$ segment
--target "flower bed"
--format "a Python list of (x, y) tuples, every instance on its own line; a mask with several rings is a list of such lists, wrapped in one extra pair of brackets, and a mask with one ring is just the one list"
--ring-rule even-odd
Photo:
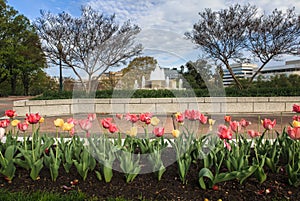
[[(5, 143), (1, 143), (0, 162), (0, 172), (3, 177), (2, 186), (11, 190), (16, 186), (22, 190), (28, 190), (31, 186), (36, 189), (64, 192), (80, 189), (92, 196), (103, 198), (107, 196), (123, 196), (130, 199), (137, 199), (141, 196), (150, 199), (169, 200), (214, 199), (233, 200), (236, 195), (246, 199), (252, 193), (254, 197), (265, 199), (272, 197), (298, 199), (297, 189), (300, 179), (299, 175), (300, 169), (300, 117), (294, 115), (291, 126), (279, 133), (273, 129), (277, 120), (263, 119), (261, 126), (265, 129), (262, 133), (246, 128), (252, 123), (242, 119), (237, 121), (228, 116), (224, 117), (224, 124), (214, 125), (214, 121), (198, 111), (188, 110), (174, 115), (177, 125), (170, 138), (165, 136), (164, 128), (159, 124), (160, 120), (151, 113), (116, 115), (116, 119), (128, 122), (131, 126), (125, 134), (118, 131), (118, 127), (113, 118), (104, 118), (99, 121), (104, 131), (100, 134), (90, 133), (93, 124), (97, 119), (95, 114), (88, 114), (86, 119), (76, 119), (70, 118), (66, 122), (62, 119), (57, 119), (52, 123), (56, 128), (56, 137), (52, 137), (39, 133), (39, 128), (44, 119), (38, 114), (27, 114), (24, 123), (17, 119), (14, 111), (9, 110), (5, 113), (11, 120), (0, 120), (1, 138), (6, 130)], [(145, 132), (141, 138), (138, 134), (139, 124)], [(293, 110), (298, 113), (300, 109), (299, 105), (294, 105)], [(202, 134), (204, 129), (211, 130), (208, 134)], [(79, 137), (79, 132), (84, 132), (85, 137)], [(212, 128), (213, 125), (218, 127), (215, 133)], [(31, 132), (27, 131), (30, 124)]]

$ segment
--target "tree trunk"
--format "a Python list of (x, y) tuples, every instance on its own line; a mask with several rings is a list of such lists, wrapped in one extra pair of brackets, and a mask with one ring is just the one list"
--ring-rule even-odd
[(29, 92), (29, 77), (27, 75), (23, 74), (22, 78), (22, 82), (24, 87), (24, 93), (22, 93), (26, 96), (28, 96)]
[(11, 67), (10, 70), (10, 79), (11, 91), (11, 95), (16, 95), (16, 86), (17, 78), (17, 74), (13, 72), (13, 67)]
[(255, 73), (251, 78), (249, 81), (248, 88), (250, 87), (253, 82), (255, 78), (258, 74), (264, 67), (267, 63), (268, 62), (264, 62), (261, 66)]
[(224, 63), (226, 66), (226, 67), (230, 73), (232, 77), (235, 82), (237, 87), (241, 90), (243, 89), (243, 87), (240, 82), (236, 77), (234, 73), (233, 72), (233, 71), (228, 62), (229, 61), (224, 61)]

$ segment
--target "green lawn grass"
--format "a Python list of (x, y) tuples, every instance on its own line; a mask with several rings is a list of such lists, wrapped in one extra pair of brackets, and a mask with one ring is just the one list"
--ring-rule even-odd
[[(40, 191), (32, 193), (18, 192), (10, 192), (2, 189), (2, 191), (0, 188), (0, 200), (3, 201), (98, 201), (103, 200), (96, 197), (90, 198), (88, 196), (81, 192), (70, 192), (66, 194), (53, 193), (47, 192), (40, 192)], [(129, 200), (122, 198), (108, 198), (105, 200), (110, 201), (129, 201)], [(143, 200), (145, 199), (140, 199)]]

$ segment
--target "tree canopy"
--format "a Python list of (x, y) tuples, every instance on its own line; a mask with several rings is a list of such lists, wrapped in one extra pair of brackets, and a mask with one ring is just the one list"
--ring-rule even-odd
[(201, 48), (206, 53), (208, 57), (214, 59), (217, 63), (225, 66), (228, 70), (239, 88), (243, 87), (235, 75), (230, 64), (232, 62), (242, 60), (246, 57), (252, 57), (259, 60), (262, 64), (250, 80), (250, 84), (268, 62), (285, 54), (291, 54), (299, 43), (300, 35), (299, 16), (295, 14), (294, 9), (289, 9), (285, 12), (276, 9), (269, 15), (259, 13), (257, 6), (235, 4), (226, 9), (215, 11), (208, 8), (199, 13), (200, 18), (198, 22), (194, 24), (192, 32), (186, 32), (185, 36)]
[(17, 80), (20, 76), (24, 86), (24, 94), (27, 95), (29, 90), (29, 86), (32, 75), (36, 73), (40, 69), (46, 67), (43, 53), (41, 49), (39, 38), (34, 28), (31, 24), (28, 18), (23, 15), (19, 14), (15, 9), (7, 5), (5, 1), (1, 0), (0, 3), (0, 24), (1, 28), (0, 33), (0, 68), (1, 74), (0, 79), (0, 83), (5, 81), (8, 79), (10, 80), (11, 88), (11, 94), (16, 94), (16, 86)]
[(48, 59), (56, 64), (61, 60), (66, 67), (71, 69), (81, 82), (83, 88), (87, 93), (92, 91), (98, 87), (92, 84), (96, 81), (97, 82), (102, 73), (113, 67), (117, 66), (124, 62), (128, 59), (140, 53), (142, 49), (141, 44), (136, 44), (134, 40), (136, 35), (140, 32), (140, 28), (136, 25), (132, 25), (129, 20), (120, 25), (116, 23), (115, 16), (113, 15), (107, 17), (89, 7), (82, 7), (80, 17), (72, 17), (69, 13), (63, 12), (57, 15), (42, 11), (41, 16), (35, 21), (35, 25), (42, 40), (43, 49)]
[(140, 87), (142, 84), (142, 76), (144, 76), (145, 80), (149, 80), (151, 72), (153, 71), (158, 64), (157, 60), (152, 57), (148, 56), (143, 56), (141, 57), (137, 57), (132, 60), (128, 65), (127, 67), (122, 70), (122, 72), (123, 76), (121, 81), (122, 83), (122, 87), (125, 88), (132, 88), (134, 85), (136, 79)]

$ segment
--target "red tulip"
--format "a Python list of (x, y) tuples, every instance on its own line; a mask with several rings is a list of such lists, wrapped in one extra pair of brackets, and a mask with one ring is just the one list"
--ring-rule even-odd
[(289, 126), (287, 130), (287, 132), (290, 138), (295, 140), (299, 140), (300, 138), (300, 127), (291, 127)]
[(230, 122), (230, 127), (233, 132), (238, 132), (240, 129), (240, 123), (236, 121), (230, 121), (229, 124)]
[(257, 137), (261, 135), (259, 132), (252, 130), (248, 130), (247, 132), (250, 137), (253, 138)]
[(294, 104), (293, 107), (292, 111), (298, 113), (300, 113), (300, 105)]
[(179, 112), (178, 111), (175, 115), (176, 121), (179, 123), (183, 123), (184, 122), (184, 118), (185, 118), (183, 114)]
[(149, 124), (151, 123), (152, 113), (146, 112), (148, 113), (143, 113), (139, 115), (140, 121), (141, 121), (148, 125)]
[(23, 132), (24, 132), (28, 129), (28, 125), (30, 125), (26, 122), (22, 123), (18, 123), (18, 125), (17, 125), (19, 130)]
[(38, 113), (34, 114), (30, 113), (32, 114), (26, 114), (26, 121), (31, 124), (35, 124), (38, 123), (41, 118), (41, 117)]
[(153, 129), (153, 133), (158, 137), (160, 137), (164, 135), (164, 128), (162, 127), (157, 127)]
[(213, 185), (212, 188), (213, 190), (218, 191), (219, 189), (220, 188), (216, 185)]
[(226, 122), (230, 122), (231, 120), (231, 116), (224, 116), (225, 123)]
[(49, 148), (47, 148), (43, 151), (47, 154), (49, 154)]
[(224, 125), (219, 125), (218, 130), (218, 136), (222, 139), (226, 139), (231, 140), (232, 138), (232, 132), (230, 128), (228, 128)]
[(118, 131), (117, 126), (114, 124), (110, 124), (109, 128), (108, 129), (110, 133), (114, 133)]
[(5, 120), (1, 120), (0, 123), (0, 128), (5, 128), (9, 126), (10, 120), (6, 119)]
[(199, 119), (200, 123), (202, 124), (206, 124), (208, 119), (208, 117), (204, 115), (201, 113), (200, 112)]
[(300, 121), (300, 116), (296, 115), (294, 115), (293, 118), (293, 120)]
[(9, 117), (10, 118), (15, 118), (13, 117), (17, 116), (14, 110), (6, 110), (5, 112), (5, 116)]
[(275, 127), (276, 123), (276, 119), (275, 118), (272, 122), (270, 119), (265, 119), (263, 120), (262, 121), (263, 127), (267, 130), (271, 130)]
[(112, 118), (106, 118), (101, 120), (101, 125), (102, 123), (103, 128), (108, 129), (110, 126), (112, 122)]

